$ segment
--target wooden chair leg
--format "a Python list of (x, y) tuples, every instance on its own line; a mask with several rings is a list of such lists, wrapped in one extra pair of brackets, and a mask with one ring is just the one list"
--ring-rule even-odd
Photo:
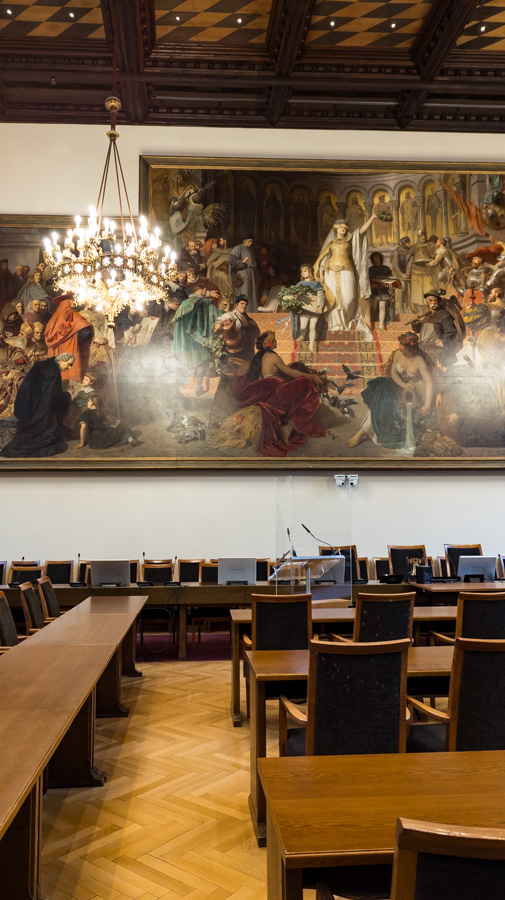
[(250, 720), (250, 685), (249, 680), (250, 679), (246, 678), (246, 718)]

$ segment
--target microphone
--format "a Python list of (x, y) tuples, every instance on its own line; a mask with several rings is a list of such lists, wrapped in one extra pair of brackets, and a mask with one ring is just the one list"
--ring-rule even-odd
[(340, 549), (336, 550), (332, 545), (325, 541), (316, 537), (309, 529), (305, 524), (301, 523), (302, 527), (305, 531), (317, 541), (324, 544), (329, 547), (333, 555), (341, 555)]
[(291, 546), (292, 552), (292, 556), (293, 558), (297, 557), (297, 555), (296, 551), (292, 545), (291, 538), (290, 530), (289, 527), (286, 529), (289, 542)]
[(22, 565), (23, 565), (25, 557), (23, 556), (22, 555), (21, 564)]

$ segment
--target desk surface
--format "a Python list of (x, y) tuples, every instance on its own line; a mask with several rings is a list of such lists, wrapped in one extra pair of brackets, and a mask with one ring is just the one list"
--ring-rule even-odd
[[(256, 680), (261, 682), (276, 681), (302, 680), (308, 678), (309, 656), (309, 650), (292, 650), (288, 651), (247, 651), (246, 655)], [(454, 646), (422, 646), (420, 647), (410, 647), (408, 653), (408, 677), (450, 675), (454, 650)]]
[(113, 596), (101, 595), (88, 597), (68, 611), (67, 615), (83, 614), (102, 615), (125, 615), (136, 616), (141, 611), (148, 599), (148, 595), (138, 595)]
[(462, 591), (479, 592), (505, 592), (505, 582), (487, 582), (467, 583), (463, 582), (422, 584), (412, 583), (410, 586), (418, 591), (425, 591), (432, 594), (437, 594), (458, 593)]
[(358, 864), (365, 861), (390, 862), (393, 854), (397, 816), (443, 823), (504, 828), (505, 824), (505, 751), (441, 753), (259, 759), (258, 764), (261, 778), (278, 838), (281, 856), (287, 868)]

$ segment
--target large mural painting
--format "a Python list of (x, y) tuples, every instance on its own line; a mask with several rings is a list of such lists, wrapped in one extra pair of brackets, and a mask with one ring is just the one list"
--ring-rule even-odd
[(124, 308), (111, 327), (99, 311), (79, 308), (72, 296), (59, 299), (53, 273), (43, 262), (41, 239), (48, 229), (44, 223), (8, 222), (0, 233), (0, 466), (100, 467), (104, 466), (331, 467), (501, 466), (505, 460), (505, 188), (500, 172), (410, 171), (399, 166), (328, 165), (310, 163), (143, 158), (141, 162), (141, 206), (176, 254), (176, 265), (163, 302), (134, 312)]

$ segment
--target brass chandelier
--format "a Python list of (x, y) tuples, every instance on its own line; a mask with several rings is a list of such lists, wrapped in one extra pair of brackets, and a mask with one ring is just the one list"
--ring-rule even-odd
[[(54, 281), (58, 289), (65, 293), (72, 292), (79, 304), (103, 313), (107, 318), (108, 325), (112, 327), (116, 316), (126, 305), (134, 312), (143, 311), (149, 302), (161, 303), (166, 297), (167, 282), (173, 278), (177, 269), (174, 252), (166, 245), (162, 256), (159, 229), (149, 234), (146, 220), (141, 216), (138, 231), (134, 223), (117, 145), (116, 117), (122, 105), (118, 96), (110, 96), (104, 103), (111, 116), (111, 128), (107, 133), (109, 144), (96, 207), (91, 207), (85, 228), (79, 215), (75, 216), (75, 228), (68, 231), (62, 247), (58, 242), (60, 237), (55, 233), (45, 243), (44, 262), (55, 271)], [(119, 235), (115, 223), (103, 218), (103, 207), (111, 157), (114, 162), (120, 213), (120, 230)], [(125, 222), (123, 206), (127, 207), (128, 215)]]

